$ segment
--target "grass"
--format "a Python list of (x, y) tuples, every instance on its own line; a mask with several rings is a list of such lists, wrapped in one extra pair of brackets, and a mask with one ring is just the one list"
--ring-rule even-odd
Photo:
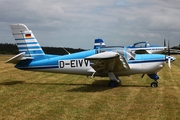
[(121, 77), (122, 81), (122, 85), (112, 89), (107, 86), (109, 79), (97, 77), (92, 79), (84, 76), (63, 74), (45, 73), (39, 72), (21, 71), (14, 68), (12, 64), (6, 64), (3, 62), (12, 56), (5, 56), (1, 55), (0, 58), (0, 119), (9, 120), (14, 119), (21, 120), (30, 119), (37, 120), (41, 119), (48, 120), (52, 119), (55, 120), (95, 120), (118, 120), (130, 119), (161, 120), (171, 120), (180, 119), (180, 81), (179, 77), (180, 73), (180, 55), (174, 56), (178, 59), (172, 63), (172, 70), (168, 69), (167, 64), (158, 74), (160, 78), (158, 88), (153, 88), (149, 87), (152, 80), (146, 75), (141, 80), (141, 75), (136, 75), (128, 77)]

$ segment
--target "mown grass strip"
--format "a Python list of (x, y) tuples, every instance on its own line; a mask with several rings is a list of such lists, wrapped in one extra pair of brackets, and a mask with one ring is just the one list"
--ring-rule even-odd
[(14, 68), (12, 64), (5, 64), (4, 61), (11, 57), (9, 56), (0, 56), (0, 112), (0, 119), (50, 119), (77, 120), (82, 119), (90, 120), (95, 119), (100, 120), (109, 119), (107, 120), (122, 119), (153, 119), (157, 120), (172, 119), (180, 119), (180, 82), (179, 78), (180, 72), (180, 56), (179, 55), (175, 56), (178, 59), (172, 64), (172, 68), (170, 71), (167, 65), (157, 74), (160, 76), (159, 84), (159, 88), (153, 88), (149, 87), (152, 81), (149, 77), (145, 75), (143, 79), (140, 75), (135, 75), (128, 77), (121, 77), (122, 81), (122, 86), (115, 88), (111, 89), (107, 86), (108, 78), (104, 78), (96, 77), (92, 79), (84, 76), (75, 75), (59, 74), (38, 72), (24, 71), (18, 70)]

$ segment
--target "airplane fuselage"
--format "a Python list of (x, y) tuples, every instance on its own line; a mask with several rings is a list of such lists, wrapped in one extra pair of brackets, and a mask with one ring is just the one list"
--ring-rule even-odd
[[(38, 71), (49, 72), (61, 73), (70, 74), (75, 74), (91, 76), (94, 73), (95, 76), (107, 76), (107, 72), (109, 71), (104, 71), (103, 73), (99, 73), (94, 70), (91, 66), (92, 63), (88, 60), (83, 59), (85, 58), (92, 55), (97, 54), (97, 50), (96, 49), (92, 49), (94, 50), (90, 50), (76, 53), (73, 54), (60, 56), (56, 55), (50, 55), (38, 56), (34, 56), (34, 58), (33, 60), (29, 60), (23, 61), (18, 63), (15, 67), (19, 69), (26, 70)], [(129, 60), (126, 58), (131, 69), (129, 70), (118, 72), (118, 71), (114, 73), (118, 76), (122, 76), (136, 74), (140, 74), (145, 73), (149, 74), (157, 72), (161, 69), (163, 68), (165, 61), (165, 56), (160, 54), (137, 54), (134, 60)], [(125, 55), (126, 57), (126, 53), (124, 53)]]
[(164, 52), (164, 47), (150, 47), (144, 48), (138, 47), (140, 48), (129, 48), (129, 51), (130, 49), (133, 53), (134, 52), (138, 50), (145, 50), (150, 54), (160, 54)]

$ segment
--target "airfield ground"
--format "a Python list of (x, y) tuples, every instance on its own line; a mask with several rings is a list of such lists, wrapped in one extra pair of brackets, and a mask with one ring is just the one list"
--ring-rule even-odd
[(154, 82), (146, 75), (142, 79), (140, 74), (128, 77), (121, 77), (122, 81), (122, 85), (112, 89), (107, 86), (109, 79), (97, 77), (92, 79), (85, 76), (61, 74), (47, 73), (38, 72), (22, 71), (15, 69), (12, 64), (5, 64), (4, 62), (12, 56), (5, 55), (0, 55), (0, 120), (7, 120), (12, 119), (21, 120), (30, 119), (41, 120), (39, 119), (48, 120), (121, 120), (129, 119), (150, 120), (173, 120), (180, 119), (180, 55), (176, 55), (176, 61), (172, 63), (172, 69), (170, 70), (167, 65), (158, 74), (160, 78), (158, 88), (151, 88), (149, 83)]

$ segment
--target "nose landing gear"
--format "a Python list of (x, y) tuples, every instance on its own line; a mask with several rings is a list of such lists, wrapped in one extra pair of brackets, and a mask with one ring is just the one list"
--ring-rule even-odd
[(158, 87), (158, 82), (159, 76), (157, 74), (153, 73), (154, 74), (148, 74), (148, 76), (152, 79), (156, 81), (154, 82), (152, 82), (150, 86), (154, 88)]
[(156, 81), (157, 82), (152, 82), (151, 85), (151, 87), (155, 88), (158, 87), (158, 82)]

